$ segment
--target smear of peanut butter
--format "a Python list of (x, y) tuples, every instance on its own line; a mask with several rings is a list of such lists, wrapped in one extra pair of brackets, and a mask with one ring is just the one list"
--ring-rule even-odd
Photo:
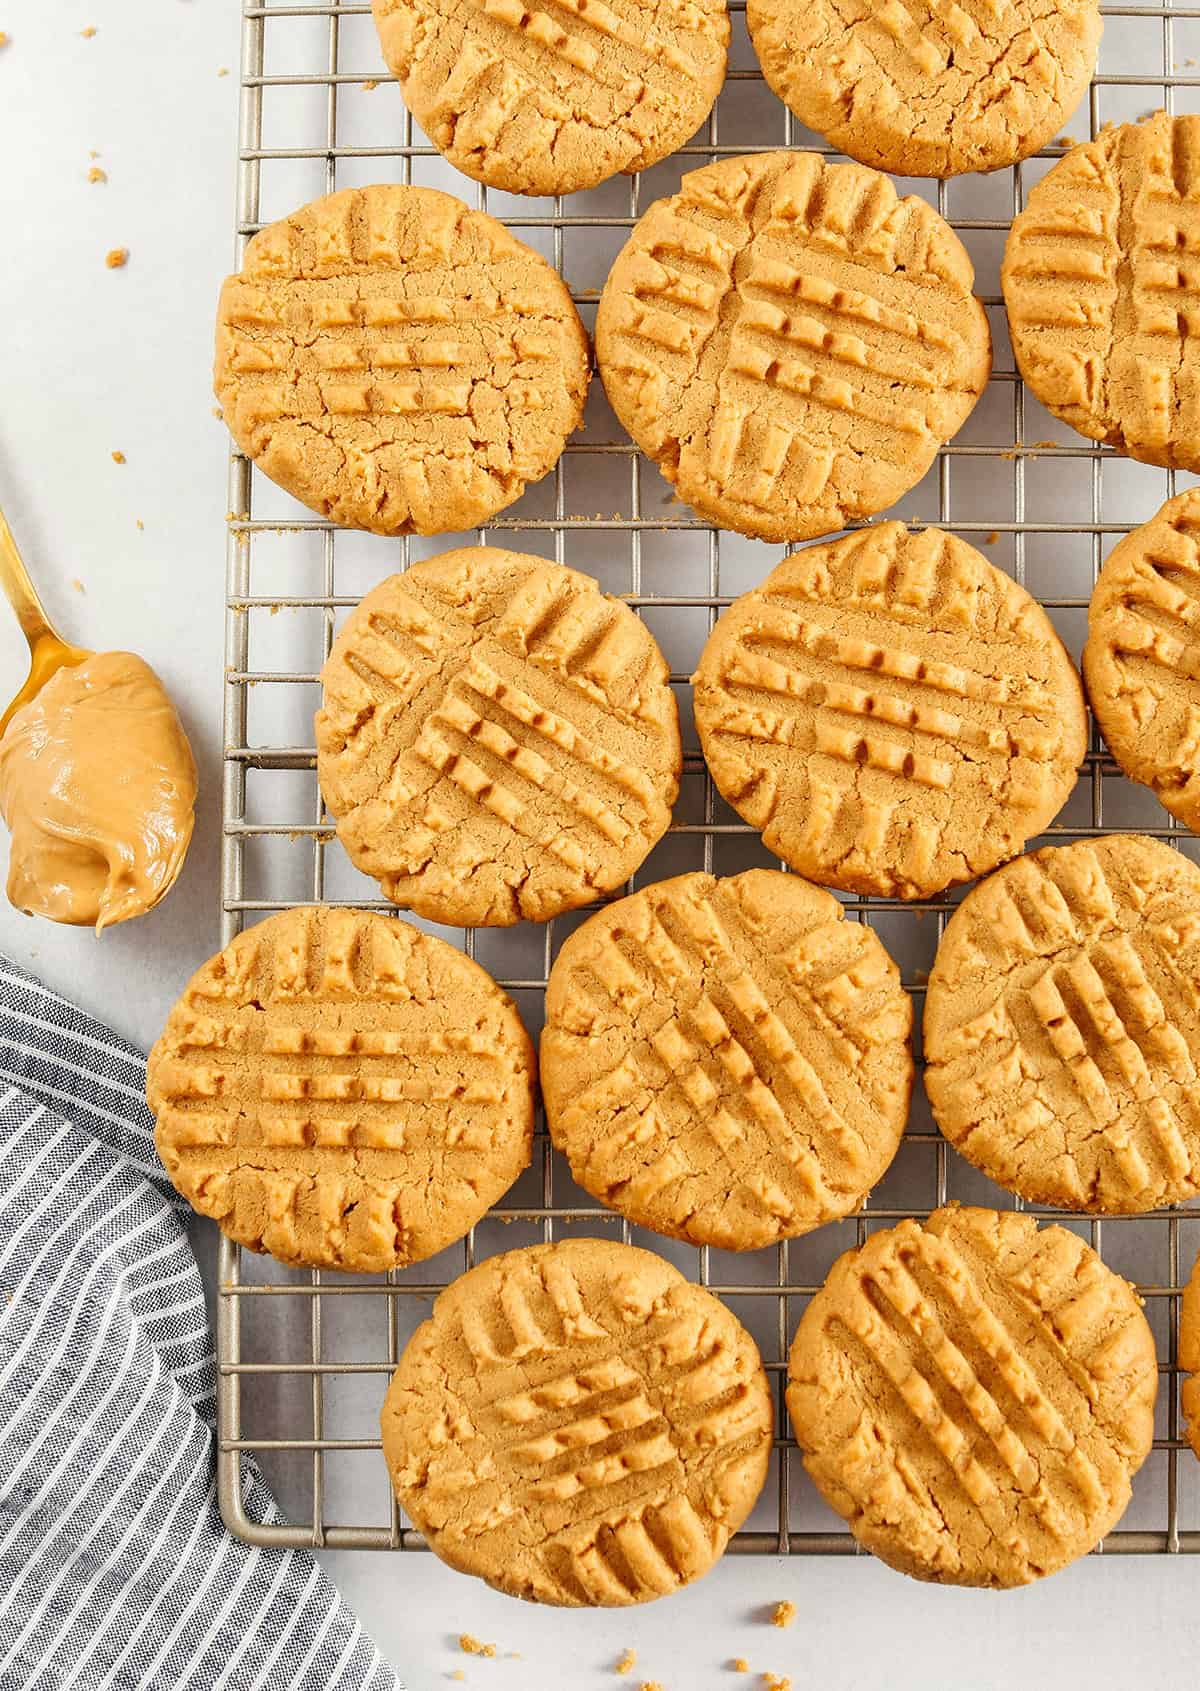
[(121, 651), (95, 654), (78, 667), (59, 670), (34, 699), (14, 715), (0, 743), (0, 811), (12, 834), (7, 892), (12, 904), (23, 911), (72, 925), (94, 925), (97, 931), (147, 912), (167, 893), (180, 872), (193, 830), (197, 767), (174, 706), (154, 671), (137, 656)]

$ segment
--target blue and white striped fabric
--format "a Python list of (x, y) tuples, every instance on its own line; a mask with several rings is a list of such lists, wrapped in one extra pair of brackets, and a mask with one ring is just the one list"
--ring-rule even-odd
[[(316, 1562), (307, 1554), (253, 1549), (228, 1536), (215, 1505), (214, 1366), (201, 1280), (185, 1229), (186, 1210), (158, 1166), (143, 1096), (144, 1061), (134, 1050), (0, 957), (0, 1686), (6, 1691), (159, 1691), (397, 1691), (397, 1684)], [(260, 1522), (279, 1518), (266, 1487), (251, 1473), (246, 1485), (245, 1511)]]

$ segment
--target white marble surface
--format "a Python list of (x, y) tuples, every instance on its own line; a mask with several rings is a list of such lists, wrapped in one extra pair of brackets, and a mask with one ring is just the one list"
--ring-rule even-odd
[[(97, 940), (0, 911), (0, 946), (140, 1043), (148, 1044), (179, 984), (217, 939), (218, 782), (225, 438), (209, 397), (210, 324), (216, 287), (229, 262), (239, 35), (236, 0), (0, 0), (0, 26), (11, 38), (0, 59), (0, 496), (53, 612), (74, 639), (94, 647), (132, 646), (159, 667), (181, 705), (205, 778), (200, 825), (185, 880), (157, 914)], [(1194, 1561), (1092, 1559), (1037, 1589), (1001, 1596), (923, 1588), (866, 1561), (728, 1561), (697, 1589), (634, 1614), (565, 1614), (522, 1607), (454, 1576), (430, 1557), (341, 1552), (326, 1558), (342, 1588), (411, 1691), (433, 1691), (461, 1668), (467, 1684), (499, 1691), (597, 1688), (655, 1678), (671, 1691), (755, 1684), (729, 1671), (732, 1657), (792, 1678), (796, 1691), (871, 1686), (979, 1691), (1030, 1683), (1061, 1689), (1194, 1686), (1200, 1650), (1200, 1566)], [(16, 629), (0, 616), (0, 672), (14, 688), (24, 669)], [(783, 1634), (764, 1624), (763, 1609), (786, 1595), (798, 1605), (797, 1625)], [(498, 1644), (496, 1660), (468, 1660), (454, 1646), (462, 1629)], [(613, 1680), (612, 1665), (629, 1644), (640, 1654), (632, 1681)], [(127, 268), (106, 270), (107, 249), (128, 246)], [(93, 161), (109, 173), (103, 186), (86, 182)]]

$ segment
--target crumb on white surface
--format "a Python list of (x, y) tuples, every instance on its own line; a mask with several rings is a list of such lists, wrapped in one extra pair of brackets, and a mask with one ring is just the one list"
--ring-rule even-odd
[(144, 523), (142, 519), (135, 519), (137, 529), (140, 531), (144, 531)]
[(458, 1644), (461, 1651), (468, 1654), (491, 1658), (496, 1656), (496, 1645), (492, 1643), (484, 1643), (468, 1633), (459, 1634)]
[(225, 66), (222, 66), (218, 68), (217, 74), (218, 78), (223, 78), (229, 76), (229, 68)]
[(85, 39), (92, 39), (98, 32), (97, 26), (88, 25), (80, 31), (81, 37)]
[(82, 595), (86, 593), (86, 588), (82, 581), (77, 577), (71, 579), (71, 586), (76, 592)]
[(106, 255), (105, 263), (108, 268), (113, 269), (123, 268), (127, 263), (129, 256), (129, 249), (124, 247), (111, 248)]
[(732, 1659), (728, 1665), (732, 1671), (739, 1673), (745, 1673), (749, 1671), (749, 1665), (747, 1660), (743, 1657), (738, 1656)]
[(637, 1662), (637, 1651), (631, 1647), (627, 1647), (615, 1665), (614, 1671), (621, 1676), (632, 1672)]
[(792, 1691), (792, 1682), (789, 1676), (779, 1676), (769, 1671), (764, 1671), (762, 1676), (763, 1684), (763, 1691)]
[(108, 180), (107, 172), (99, 166), (93, 165), (88, 172), (87, 178), (88, 182), (93, 184), (100, 183), (106, 183)]
[(379, 85), (378, 79), (367, 79), (362, 82), (361, 87), (363, 91), (370, 92), (375, 90)]
[(796, 1618), (797, 1612), (795, 1604), (789, 1600), (784, 1600), (776, 1604), (771, 1617), (772, 1624), (779, 1628), (786, 1628), (792, 1625)]
[(0, 49), (7, 47), (10, 43), (10, 37), (7, 32), (0, 30)]
[(111, 457), (113, 462), (118, 465), (124, 465), (126, 462), (126, 457), (123, 451), (115, 448), (111, 453)]

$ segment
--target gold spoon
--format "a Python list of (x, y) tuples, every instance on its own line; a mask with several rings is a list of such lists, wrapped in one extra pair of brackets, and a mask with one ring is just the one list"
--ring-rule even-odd
[(49, 619), (21, 557), (6, 519), (0, 509), (0, 582), (29, 644), (31, 655), (30, 671), (27, 679), (0, 718), (0, 736), (5, 731), (15, 711), (33, 698), (60, 668), (78, 666), (94, 654), (64, 640)]

